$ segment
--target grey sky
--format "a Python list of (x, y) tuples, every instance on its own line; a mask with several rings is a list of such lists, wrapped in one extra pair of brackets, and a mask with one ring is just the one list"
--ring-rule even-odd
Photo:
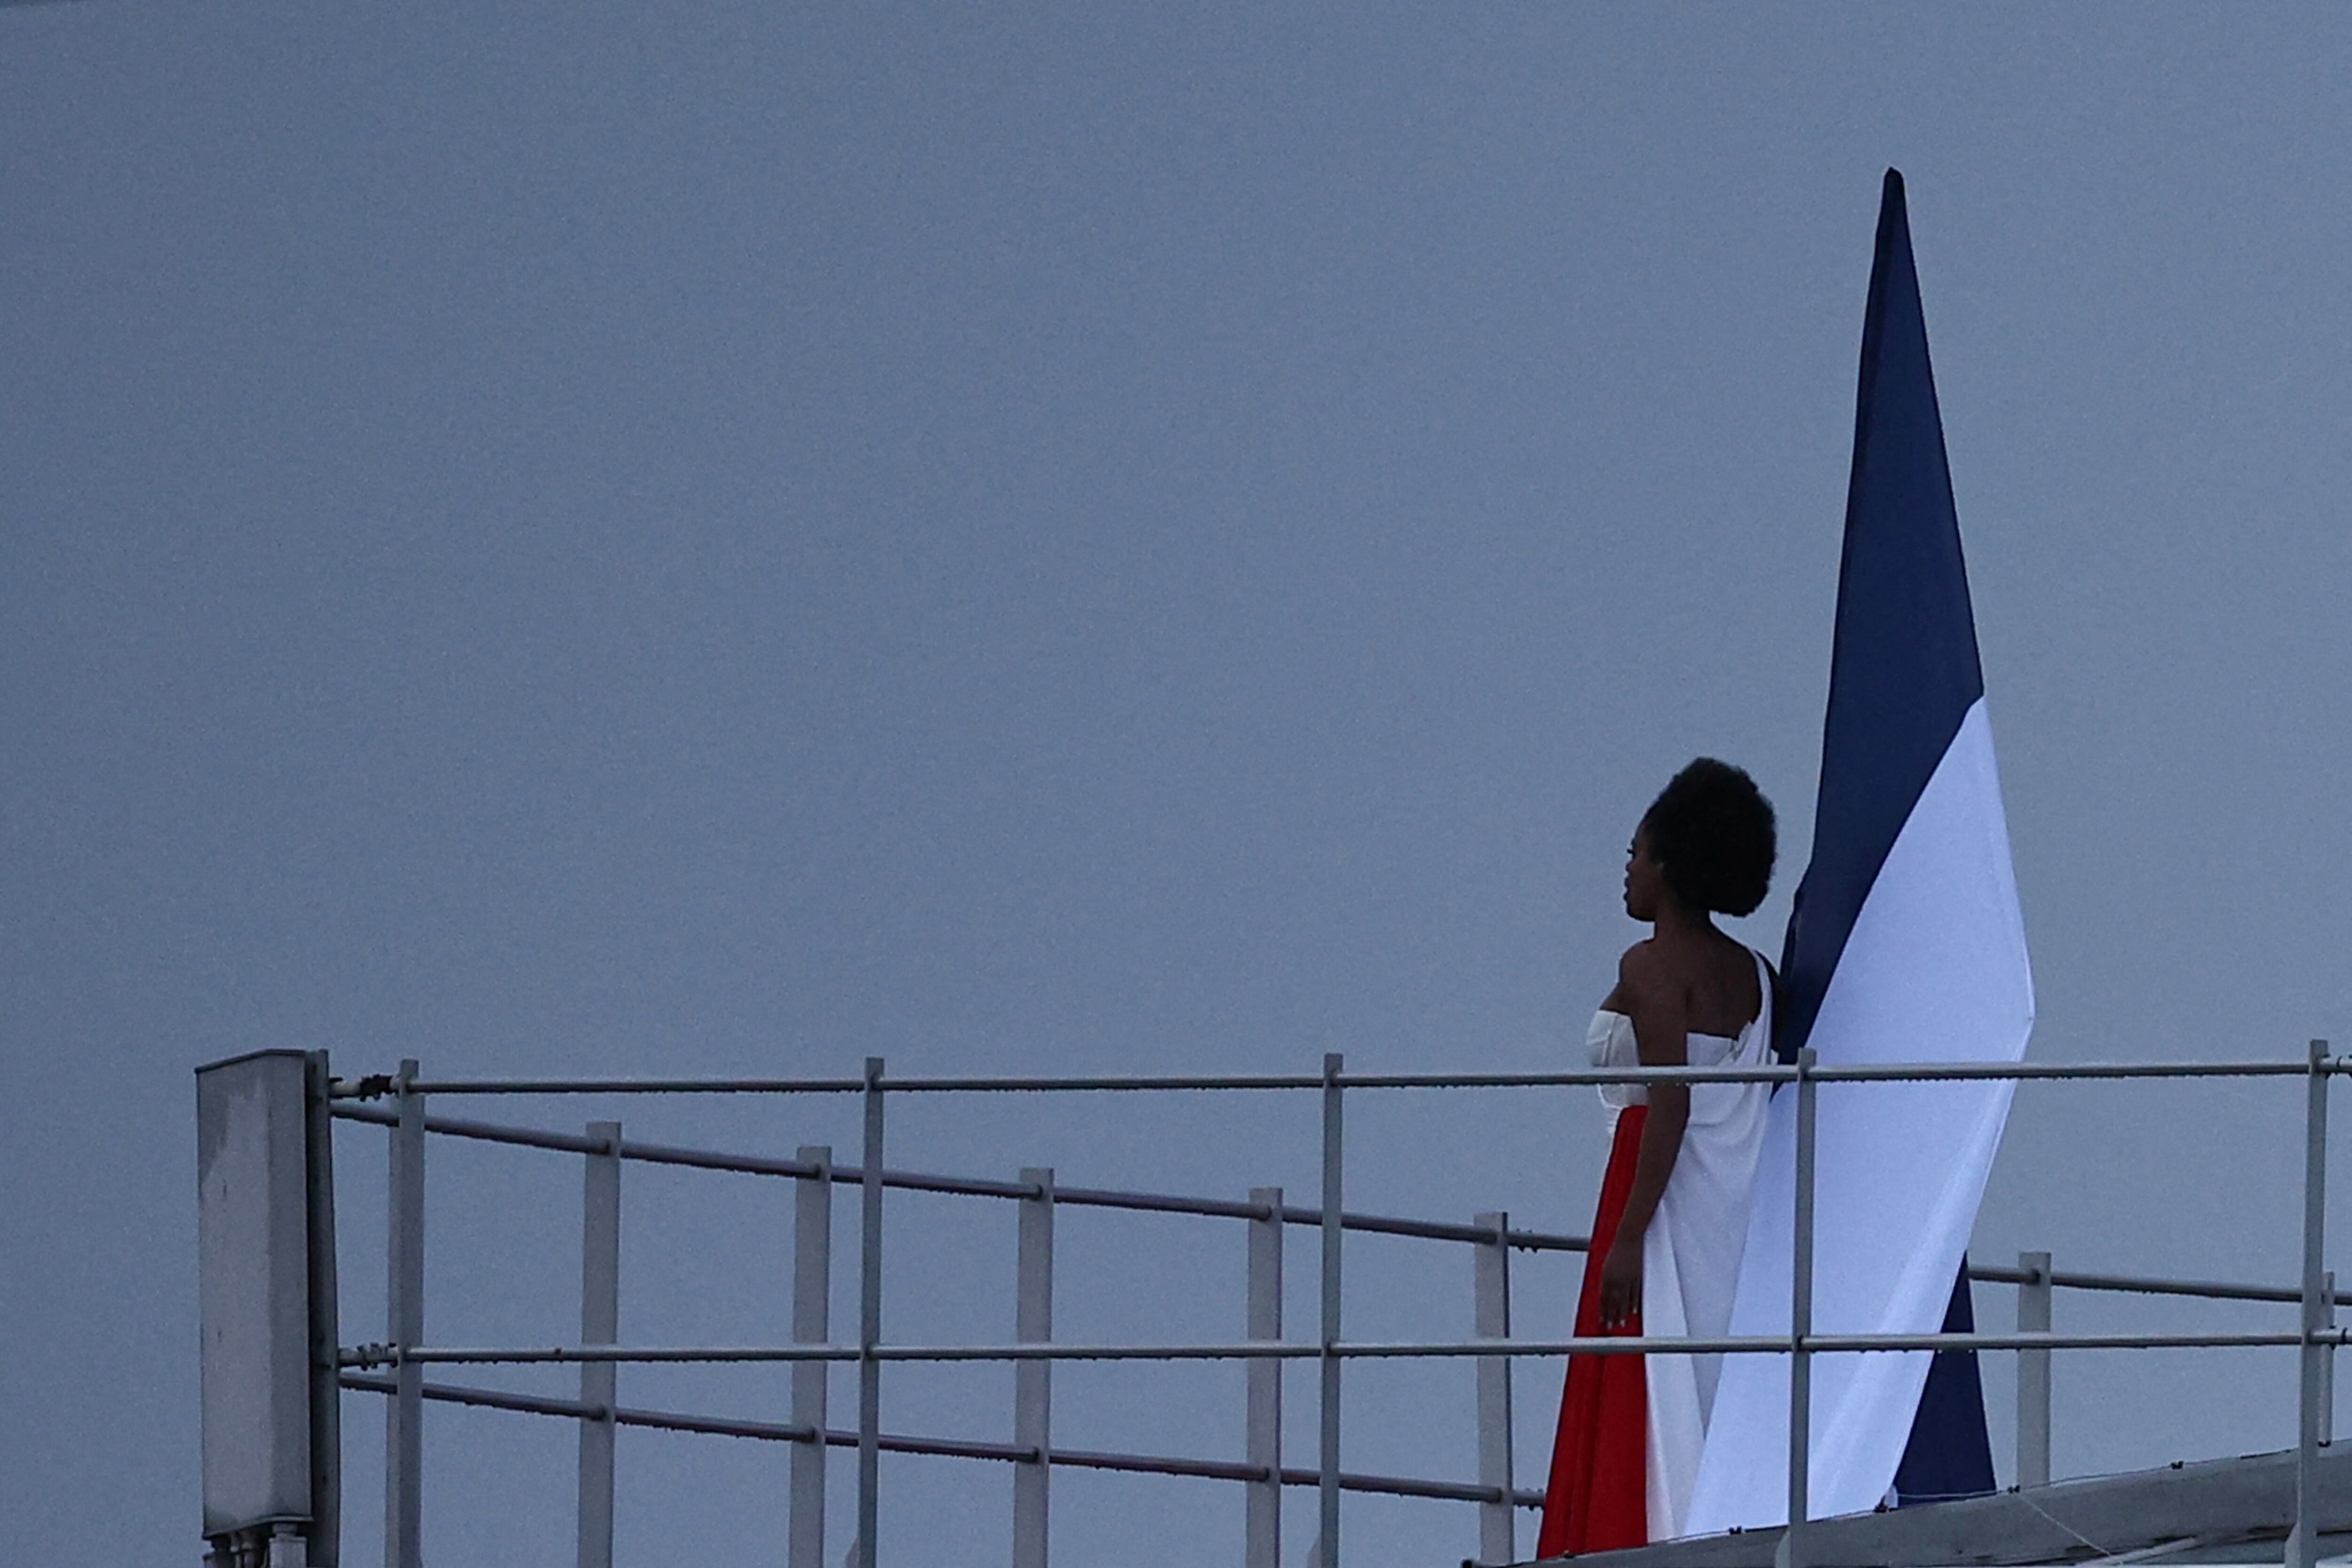
[[(1564, 1059), (1626, 939), (1615, 874), (1631, 821), (1674, 765), (1704, 750), (1748, 763), (1783, 810), (1783, 885), (1744, 933), (1774, 952), (1810, 817), (1870, 233), (1881, 168), (1905, 169), (2042, 1007), (2040, 1057), (2284, 1056), (2352, 1027), (2341, 890), (2352, 871), (2346, 359), (2352, 229), (2342, 191), (2352, 19), (2325, 8), (1155, 10), (97, 4), (0, 10), (0, 754), (7, 1128), (0, 1151), (0, 1514), (22, 1560), (189, 1561), (196, 1546), (191, 1066), (253, 1046), (328, 1047), (343, 1070), (847, 1071), (868, 1052), (905, 1068), (1130, 1069), (1275, 1065), (1537, 1066)], [(2294, 1235), (2287, 1092), (2028, 1091), (1979, 1233), (1982, 1256), (2042, 1245), (2086, 1266), (2287, 1278)], [(1598, 1114), (1579, 1096), (1473, 1110), (1403, 1100), (1364, 1115), (1366, 1205), (1582, 1228), (1600, 1154)], [(909, 1115), (907, 1162), (1231, 1192), (1312, 1170), (1305, 1112)], [(2162, 1373), (2061, 1359), (2062, 1469), (2277, 1445), (2291, 1434), (2282, 1363), (2179, 1357)], [(456, 1215), (435, 1241), (436, 1325), (490, 1338), (520, 1258), (549, 1324), (563, 1319), (575, 1173), (561, 1168), (541, 1213)], [(774, 1457), (646, 1445), (623, 1529), (748, 1563), (768, 1544), (731, 1500)], [(502, 1487), (570, 1489), (559, 1436), (454, 1424), (436, 1501), (515, 1562), (569, 1561), (562, 1542), (495, 1518)], [(680, 1188), (676, 1235), (631, 1229), (629, 1333), (693, 1330), (704, 1289), (758, 1305)], [(1095, 1560), (1166, 1499), (1113, 1489), (1056, 1503), (1073, 1561)], [(853, 1136), (846, 1121), (739, 1110), (650, 1124), (773, 1147)], [(1154, 1304), (1108, 1243), (1063, 1310), (1127, 1325)], [(1365, 1394), (1363, 1451), (1412, 1465), (1412, 1405)], [(1005, 1253), (944, 1227), (940, 1277), (994, 1292)], [(372, 1334), (380, 1267), (355, 1237), (346, 1339)], [(1189, 1436), (1137, 1433), (1145, 1447), (1238, 1441), (1221, 1405)], [(1523, 1438), (1545, 1429), (1556, 1373), (1522, 1382)], [(352, 1403), (355, 1459), (378, 1412)]]

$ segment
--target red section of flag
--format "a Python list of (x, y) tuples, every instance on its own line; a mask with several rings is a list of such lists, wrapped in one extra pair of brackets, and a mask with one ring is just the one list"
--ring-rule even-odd
[[(1649, 1539), (1646, 1512), (1647, 1394), (1643, 1358), (1637, 1355), (1581, 1355), (1570, 1360), (1537, 1553), (1544, 1558), (1645, 1544)], [(1632, 1189), (1646, 1108), (1638, 1106), (1622, 1110), (1617, 1118), (1575, 1319), (1574, 1332), (1579, 1337), (1601, 1335), (1601, 1272)], [(1639, 1310), (1628, 1321), (1606, 1332), (1621, 1336), (1642, 1333)]]

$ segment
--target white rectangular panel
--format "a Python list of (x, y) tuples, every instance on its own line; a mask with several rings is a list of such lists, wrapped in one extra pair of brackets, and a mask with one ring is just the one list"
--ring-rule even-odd
[(297, 1051), (264, 1052), (198, 1069), (198, 1214), (204, 1531), (207, 1538), (279, 1520), (308, 1520), (311, 1514), (310, 1331), (305, 1058)]

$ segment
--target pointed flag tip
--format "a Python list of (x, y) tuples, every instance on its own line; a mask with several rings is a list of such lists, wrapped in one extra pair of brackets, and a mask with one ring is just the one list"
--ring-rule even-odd
[(1907, 205), (1903, 176), (1899, 170), (1890, 166), (1884, 176), (1881, 209), (1878, 221), (1878, 242), (1882, 252), (1890, 240), (1899, 237), (1907, 247)]

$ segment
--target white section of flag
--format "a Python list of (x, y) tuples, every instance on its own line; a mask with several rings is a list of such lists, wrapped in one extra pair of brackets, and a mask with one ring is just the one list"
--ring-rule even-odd
[[(2015, 1061), (2022, 1058), (2033, 1018), (2032, 987), (1989, 723), (1981, 699), (1971, 707), (1900, 832), (1857, 916), (1808, 1039), (1822, 1064)], [(1825, 1084), (1818, 1090), (1813, 1323), (1819, 1333), (1919, 1333), (1939, 1329), (2000, 1135), (2013, 1087), (2010, 1082)], [(1917, 1352), (1813, 1357), (1808, 1517), (1869, 1510), (1886, 1496), (1907, 1440), (1930, 1356)], [(1685, 1531), (1691, 1535), (1786, 1522), (1789, 1357), (1771, 1353), (1727, 1356)], [(1732, 1333), (1787, 1334), (1790, 1321), (1795, 1094), (1776, 1093), (1754, 1190)]]

